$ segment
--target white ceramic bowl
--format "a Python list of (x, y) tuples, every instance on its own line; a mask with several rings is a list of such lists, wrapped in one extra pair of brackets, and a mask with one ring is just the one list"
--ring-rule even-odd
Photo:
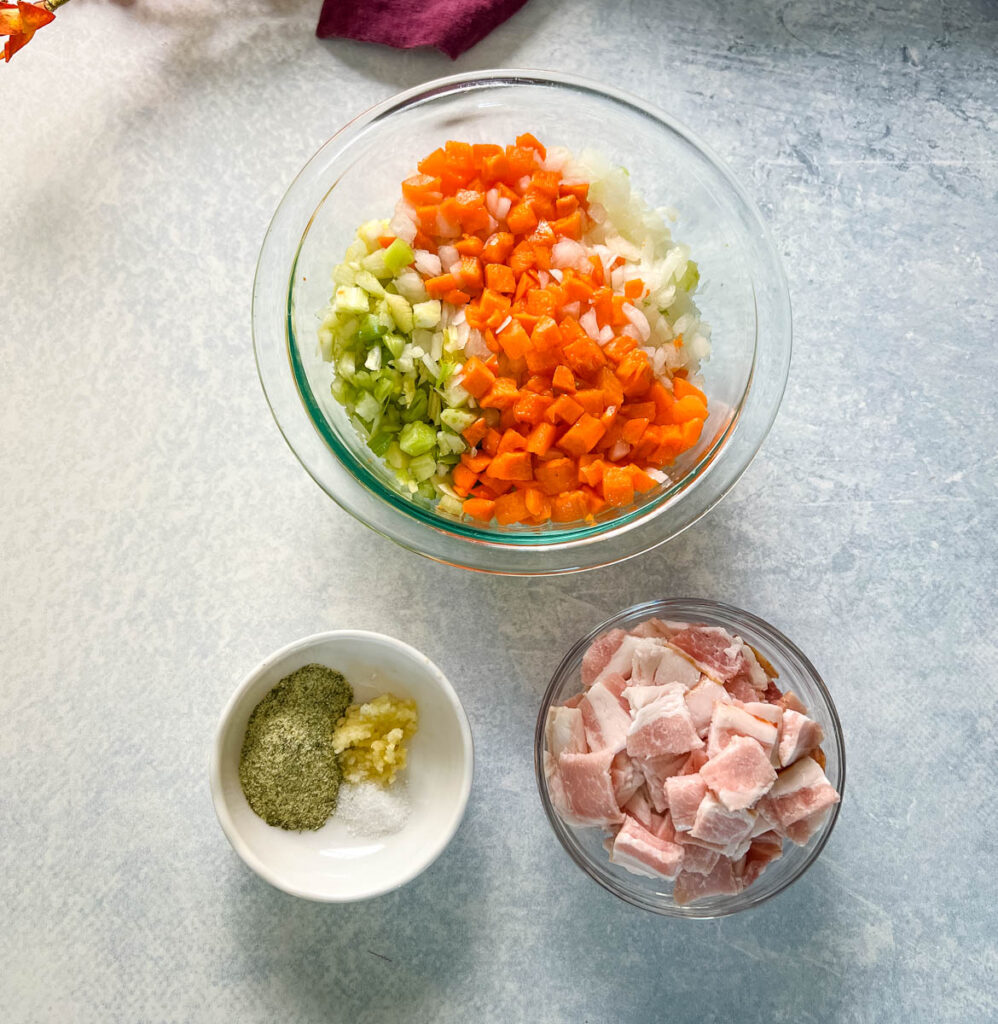
[[(292, 895), (323, 902), (352, 902), (395, 890), (417, 876), (439, 856), (455, 833), (466, 809), (473, 775), (473, 747), (469, 723), (456, 693), (444, 675), (429, 659), (405, 643), (378, 633), (339, 629), (298, 640), (272, 655), (245, 677), (224, 710), (217, 730), (210, 764), (210, 785), (216, 813), (229, 842), (246, 864), (269, 883)], [(287, 675), (308, 664), (320, 663), (343, 673), (354, 689), (355, 700), (363, 702), (388, 691), (417, 703), (420, 727), (410, 743), (408, 765), (404, 773), (412, 811), (403, 829), (395, 834), (374, 838), (353, 836), (334, 814), (322, 829), (311, 832), (290, 832), (268, 825), (252, 811), (242, 791), (238, 775), (240, 753), (250, 714), (270, 689)]]

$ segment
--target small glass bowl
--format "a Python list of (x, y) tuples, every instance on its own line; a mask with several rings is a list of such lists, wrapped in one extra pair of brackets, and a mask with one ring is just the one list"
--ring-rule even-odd
[[(272, 220), (259, 257), (253, 296), (254, 347), (261, 381), (279, 428), (306, 470), (337, 503), (367, 525), (409, 549), (447, 563), (499, 574), (543, 575), (595, 567), (628, 558), (665, 542), (707, 512), (734, 484), (761, 445), (777, 413), (787, 379), (791, 346), (789, 293), (778, 254), (755, 205), (715, 156), (683, 126), (636, 98), (573, 76), (520, 70), (479, 72), (437, 80), (391, 98), (350, 122), (315, 154), (289, 187)], [(439, 514), (426, 500), (401, 494), (384, 464), (372, 454), (330, 392), (331, 370), (318, 354), (319, 315), (333, 294), (332, 273), (361, 222), (392, 215), (401, 182), (422, 157), (451, 138), (474, 142), (508, 142), (527, 129), (550, 145), (595, 149), (630, 172), (636, 190), (649, 204), (678, 210), (673, 236), (689, 246), (702, 274), (696, 300), (713, 331), (713, 355), (703, 368), (710, 411), (700, 443), (669, 468), (670, 479), (626, 509), (613, 510), (589, 523), (564, 526), (486, 525)]]
[(549, 707), (563, 702), (581, 690), (580, 668), (583, 656), (594, 639), (613, 628), (629, 630), (650, 617), (724, 627), (754, 647), (777, 670), (780, 689), (794, 691), (824, 731), (825, 774), (842, 797), (845, 781), (845, 755), (841, 724), (827, 688), (811, 662), (788, 638), (763, 620), (743, 610), (717, 602), (691, 599), (670, 599), (637, 604), (606, 620), (572, 646), (555, 672), (542, 700), (535, 733), (535, 770), (541, 802), (557, 838), (576, 864), (596, 882), (627, 903), (665, 916), (702, 919), (722, 917), (755, 907), (788, 888), (816, 861), (832, 833), (842, 802), (835, 805), (819, 831), (804, 848), (785, 841), (782, 858), (770, 864), (760, 878), (740, 894), (707, 897), (684, 907), (673, 903), (671, 881), (634, 875), (609, 861), (600, 828), (577, 828), (564, 824), (551, 803), (543, 770), (544, 728)]

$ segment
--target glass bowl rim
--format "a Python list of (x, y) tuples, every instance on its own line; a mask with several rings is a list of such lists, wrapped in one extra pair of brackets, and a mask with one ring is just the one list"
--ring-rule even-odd
[[(634, 557), (676, 536), (706, 514), (733, 487), (761, 447), (777, 415), (787, 382), (792, 348), (792, 322), (786, 274), (769, 231), (754, 202), (716, 154), (696, 134), (662, 110), (622, 90), (575, 75), (528, 69), (489, 69), (438, 78), (396, 94), (357, 115), (326, 140), (292, 179), (274, 214), (262, 244), (254, 278), (252, 328), (257, 369), (268, 405), (286, 442), (311, 477), (343, 509), (392, 540), (428, 557), (469, 568), (515, 575), (539, 575), (584, 570)], [(284, 356), (305, 417), (331, 458), (341, 466), (350, 483), (389, 512), (392, 525), (398, 516), (458, 546), (468, 555), (486, 550), (520, 560), (551, 555), (563, 561), (604, 542), (624, 539), (627, 548), (606, 558), (536, 569), (524, 564), (513, 568), (497, 568), (426, 550), (387, 527), (374, 526), (358, 506), (363, 498), (328, 485), (300, 451), (279, 411), (261, 349), (265, 342), (264, 315), (257, 305), (266, 258), (276, 244), (275, 230), (307, 172), (325, 159), (338, 160), (368, 126), (435, 98), (488, 88), (517, 86), (562, 87), (570, 93), (590, 95), (628, 107), (694, 149), (718, 177), (767, 257), (766, 276), (772, 276), (779, 298), (777, 340), (761, 345), (758, 277), (751, 279), (754, 315), (752, 360), (744, 387), (727, 425), (682, 477), (649, 501), (595, 525), (537, 532), (507, 532), (479, 527), (426, 510), (382, 481), (339, 440), (321, 412), (296, 350), (293, 299), (299, 255), (318, 211), (336, 184), (329, 187), (309, 214), (297, 240), (284, 291)], [(649, 540), (626, 541), (628, 533), (653, 533), (664, 512), (682, 520), (667, 525)], [(763, 396), (756, 384), (762, 355), (775, 385)], [(737, 466), (731, 463), (731, 443), (737, 435), (744, 444)], [(739, 429), (751, 418), (752, 438)], [(697, 488), (708, 477), (715, 483), (712, 489)], [(754, 418), (744, 416), (749, 405), (757, 412)], [(698, 503), (687, 500), (698, 494)], [(726, 473), (717, 472), (723, 462)]]
[[(641, 602), (615, 613), (572, 644), (554, 671), (542, 697), (534, 732), (534, 770), (540, 801), (553, 832), (564, 850), (584, 873), (604, 889), (630, 905), (665, 917), (706, 920), (724, 917), (757, 907), (782, 893), (803, 876), (819, 857), (834, 830), (844, 798), (846, 779), (846, 756), (841, 721), (827, 686), (811, 661), (796, 644), (770, 623), (745, 609), (723, 602), (697, 598), (668, 598)], [(772, 891), (754, 898), (747, 897), (748, 889), (730, 896), (728, 903), (719, 907), (704, 907), (699, 913), (695, 903), (684, 907), (656, 903), (655, 899), (643, 899), (637, 892), (614, 884), (594, 869), (588, 857), (567, 839), (570, 833), (551, 804), (543, 769), (546, 716), (568, 667), (598, 637), (624, 620), (656, 616), (669, 618), (659, 613), (676, 612), (676, 621), (697, 621), (687, 616), (696, 614), (697, 610), (725, 619), (732, 627), (742, 622), (798, 660), (823, 701), (833, 728), (825, 740), (834, 746), (839, 766), (838, 792), (841, 799), (833, 807), (819, 834), (805, 847), (803, 859), (791, 875)]]

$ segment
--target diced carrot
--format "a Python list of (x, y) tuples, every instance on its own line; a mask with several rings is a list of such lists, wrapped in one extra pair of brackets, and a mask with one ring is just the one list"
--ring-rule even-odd
[(488, 288), (501, 293), (512, 293), (516, 291), (516, 279), (512, 269), (507, 265), (500, 263), (486, 263), (485, 268), (485, 281)]
[(496, 521), (501, 525), (508, 525), (522, 521), (530, 516), (523, 491), (512, 490), (496, 499), (494, 513)]
[(551, 224), (556, 233), (577, 240), (582, 237), (582, 216), (581, 211), (576, 210), (567, 216), (556, 220)]
[(425, 279), (423, 283), (428, 294), (432, 297), (439, 298), (443, 298), (447, 292), (454, 290), (458, 287), (458, 283), (453, 274), (446, 273), (435, 277)]
[(553, 400), (547, 396), (534, 393), (521, 391), (521, 397), (513, 408), (513, 415), (516, 422), (532, 425), (540, 423), (547, 408), (551, 405)]
[(617, 377), (607, 366), (601, 370), (598, 385), (603, 392), (605, 404), (608, 408), (612, 407), (616, 409), (622, 404), (624, 395), (621, 384)]
[(511, 428), (505, 430), (502, 435), (497, 450), (497, 455), (510, 451), (523, 451), (526, 447), (526, 440), (518, 430)]
[(495, 375), (477, 356), (473, 356), (465, 362), (462, 373), (461, 387), (475, 398), (479, 399), (489, 391), (495, 382)]
[(551, 316), (541, 316), (530, 335), (530, 341), (535, 347), (540, 349), (555, 348), (561, 345), (562, 341), (561, 330)]
[(523, 133), (515, 138), (516, 146), (535, 150), (539, 155), (542, 160), (546, 157), (546, 148), (530, 133)]
[[(580, 482), (587, 484), (592, 487), (597, 487), (602, 479), (605, 465), (602, 459), (597, 457), (583, 456), (579, 461), (579, 474)], [(591, 459), (584, 463), (583, 459)]]
[(580, 337), (564, 347), (563, 354), (566, 363), (577, 376), (589, 380), (596, 378), (606, 360), (599, 345), (588, 337)]
[[(572, 394), (576, 392), (576, 386), (574, 376), (567, 366), (559, 364), (555, 370), (553, 375), (552, 384), (555, 389)], [(534, 335), (532, 335), (532, 342), (534, 339)]]
[(459, 240), (453, 243), (458, 252), (463, 256), (481, 256), (485, 244), (481, 238), (475, 235), (466, 235)]
[(536, 346), (532, 346), (525, 358), (527, 367), (532, 374), (552, 373), (558, 364), (557, 351), (553, 349), (539, 350)]
[(453, 467), (452, 477), (455, 489), (459, 492), (463, 490), (466, 494), (474, 487), (478, 480), (478, 475), (470, 470), (466, 465), (460, 463)]
[(605, 501), (594, 488), (583, 486), (582, 491), (587, 501), (589, 512), (588, 519), (597, 514), (605, 509), (607, 505)]
[(404, 180), (401, 188), (404, 198), (415, 206), (424, 205), (439, 202), (441, 198), (442, 183), (440, 178), (426, 174), (418, 174)]
[(484, 453), (493, 458), (497, 452), (499, 443), (501, 439), (501, 434), (495, 429), (490, 427), (482, 441), (481, 448)]
[(537, 323), (540, 318), (529, 313), (518, 310), (511, 314), (524, 328), (531, 335)]
[(484, 417), (480, 417), (462, 432), (462, 436), (469, 446), (474, 447), (485, 435), (488, 428)]
[(439, 176), (447, 169), (449, 161), (443, 148), (438, 148), (431, 153), (417, 164), (418, 170), (425, 175)]
[(579, 205), (579, 201), (574, 195), (565, 195), (558, 198), (555, 203), (556, 214), (559, 218), (567, 216), (575, 211)]
[(639, 418), (632, 418), (625, 421), (621, 430), (621, 440), (632, 446), (637, 444), (640, 440), (645, 430), (650, 424), (650, 420), (646, 418), (641, 417)]
[(675, 400), (673, 396), (661, 382), (656, 380), (649, 390), (648, 396), (654, 403), (656, 411), (654, 419), (657, 424), (663, 424), (672, 423), (672, 410)]
[(565, 523), (579, 520), (584, 518), (588, 512), (589, 506), (585, 494), (580, 490), (574, 490), (559, 494), (552, 499), (551, 521)]
[(607, 504), (613, 507), (620, 507), (630, 504), (634, 499), (634, 486), (631, 474), (627, 468), (613, 465), (607, 465), (603, 472), (602, 485), (602, 495)]
[(486, 287), (479, 300), (479, 308), (486, 322), (491, 325), (498, 319), (493, 326), (498, 326), (507, 315), (510, 307), (510, 298)]
[(707, 398), (703, 391), (691, 384), (684, 378), (680, 376), (675, 376), (672, 381), (674, 394), (676, 399), (681, 399), (691, 396), (696, 398), (705, 406), (707, 406)]
[(570, 183), (562, 182), (560, 186), (560, 192), (563, 196), (568, 195), (574, 196), (581, 204), (587, 200), (589, 184), (584, 182), (576, 183)]
[(617, 367), (616, 376), (620, 380), (624, 396), (633, 397), (644, 395), (655, 380), (653, 370), (645, 353), (641, 351), (636, 351), (625, 357)]
[(514, 379), (507, 377), (497, 377), (491, 388), (479, 401), (481, 408), (488, 408), (505, 409), (513, 406), (519, 398), (519, 392)]
[(510, 168), (508, 159), (504, 151), (493, 155), (487, 156), (482, 163), (482, 174), (484, 179), (488, 182), (504, 181), (510, 177)]
[(615, 337), (602, 348), (603, 352), (608, 359), (615, 363), (619, 363), (631, 352), (637, 348), (637, 341), (633, 338), (627, 335), (620, 335)]
[(511, 208), (506, 220), (510, 231), (514, 234), (525, 234), (535, 229), (538, 223), (538, 219), (536, 215), (527, 203), (521, 202)]
[(446, 293), (443, 300), (451, 305), (460, 306), (467, 304), (470, 300), (471, 296), (466, 292), (459, 289), (455, 289)]
[(466, 452), (461, 455), (461, 464), (468, 468), (473, 473), (478, 474), (484, 471), (490, 463), (493, 453), (486, 454), (482, 453), (475, 455)]
[(702, 401), (690, 394), (676, 400), (672, 408), (672, 418), (674, 423), (682, 423), (691, 419), (705, 420), (707, 416), (707, 408)]
[(596, 287), (601, 287), (605, 285), (605, 276), (602, 262), (598, 255), (594, 254), (589, 256), (589, 261), (592, 267), (592, 281)]
[(645, 289), (644, 282), (640, 279), (636, 278), (625, 282), (624, 293), (627, 298), (632, 301), (641, 297)]
[(605, 433), (606, 429), (600, 420), (586, 413), (581, 416), (566, 432), (557, 442), (557, 446), (569, 454), (577, 457), (592, 450)]
[(537, 165), (537, 156), (532, 147), (507, 146), (506, 153), (510, 163), (510, 173), (514, 180), (530, 175)]
[(563, 279), (563, 285), (568, 301), (590, 302), (594, 298), (595, 290), (591, 283), (576, 274), (566, 272)]
[(550, 518), (551, 512), (551, 501), (541, 490), (535, 487), (530, 487), (523, 491), (525, 503), (533, 518), (542, 522)]
[(628, 418), (645, 418), (651, 421), (655, 419), (657, 411), (654, 401), (644, 401), (639, 403), (625, 403), (621, 408), (621, 414)]
[(639, 493), (646, 493), (656, 488), (659, 484), (654, 479), (643, 470), (636, 465), (632, 464), (628, 467), (635, 491)]
[(521, 242), (514, 249), (508, 259), (508, 264), (515, 275), (519, 276), (532, 268), (535, 264), (536, 260), (533, 248), (529, 243)]
[(538, 463), (534, 470), (534, 475), (543, 492), (552, 496), (560, 494), (569, 488), (577, 485), (578, 477), (577, 465), (574, 460), (562, 457)]
[(532, 458), (531, 453), (524, 451), (501, 451), (496, 456), (486, 471), (486, 475), (502, 480), (519, 481), (527, 481), (533, 479)]
[(585, 410), (581, 404), (568, 394), (563, 394), (557, 398), (553, 402), (544, 413), (544, 419), (551, 423), (563, 422), (569, 424), (573, 424), (584, 414)]
[(551, 382), (549, 376), (537, 373), (533, 373), (521, 387), (521, 390), (533, 392), (535, 394), (548, 396), (551, 389)]
[(684, 450), (694, 445), (698, 441), (702, 431), (703, 425), (703, 420), (696, 418), (691, 418), (680, 425)]
[(575, 394), (575, 399), (583, 408), (588, 414), (599, 417), (603, 414), (605, 407), (604, 393), (601, 390), (594, 388), (579, 389)]
[(464, 501), (462, 507), (464, 513), (473, 518), (485, 522), (489, 522), (493, 517), (495, 512), (496, 504), (494, 500), (479, 498), (475, 497)]
[(483, 286), (483, 276), (482, 265), (476, 256), (462, 256), (458, 263), (455, 275), (461, 289), (472, 294), (479, 292)]
[[(518, 306), (522, 306), (529, 291), (535, 287), (537, 283), (532, 269), (526, 268), (520, 274), (514, 295), (513, 302)], [(511, 264), (519, 265), (521, 260), (515, 251), (511, 259)], [(524, 254), (524, 260), (528, 254), (532, 259), (534, 255), (534, 251), (532, 248), (529, 252)]]
[(518, 320), (513, 319), (504, 329), (497, 334), (497, 340), (510, 359), (520, 359), (530, 350), (530, 337)]
[(631, 454), (633, 458), (640, 459), (646, 459), (658, 449), (662, 441), (662, 429), (659, 425), (651, 424), (645, 431), (637, 445), (633, 448)]
[(547, 454), (554, 442), (557, 433), (555, 425), (545, 422), (539, 422), (527, 437), (526, 450), (535, 455), (541, 456)]
[(377, 238), (378, 243), (381, 248), (388, 248), (395, 240), (397, 236), (391, 235), (384, 235)]
[(486, 242), (480, 255), (484, 263), (504, 263), (508, 258), (514, 247), (515, 241), (513, 235), (507, 232), (495, 232)]
[(526, 296), (526, 307), (528, 312), (538, 317), (545, 316), (550, 316), (556, 311), (556, 303), (554, 294), (547, 289), (538, 287), (530, 290)]

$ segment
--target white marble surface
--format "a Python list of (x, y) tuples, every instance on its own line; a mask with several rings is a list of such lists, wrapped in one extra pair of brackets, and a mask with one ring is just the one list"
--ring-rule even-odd
[[(314, 39), (315, 0), (74, 2), (0, 73), (5, 112), (0, 147), (4, 199), (0, 246), (0, 652), (0, 1018), (12, 1022), (587, 1021), (942, 1021), (975, 1024), (998, 1016), (996, 909), (996, 416), (993, 318), (997, 247), (995, 5), (982, 0), (867, 3), (536, 0), (461, 60)], [(766, 447), (735, 491), (710, 517), (664, 548), (627, 566), (546, 582), (482, 578), (436, 565), (391, 547), (334, 507), (301, 470), (274, 427), (256, 379), (247, 324), (251, 276), (262, 233), (288, 178), (341, 122), (400, 88), (461, 68), (540, 66), (615, 79), (698, 129), (757, 197), (786, 258), (795, 309), (796, 351), (785, 405)], [(823, 858), (797, 886), (755, 912), (719, 923), (668, 923), (618, 904), (568, 863), (542, 816), (534, 786), (530, 738), (540, 692), (566, 644), (606, 615), (637, 600), (667, 594), (721, 597), (759, 612), (800, 642), (833, 687), (845, 725), (850, 775), (841, 818)], [(242, 866), (216, 826), (207, 791), (207, 753), (217, 714), (238, 678), (267, 652), (297, 636), (338, 624), (388, 631), (424, 649), (459, 686), (475, 732), (479, 768), (467, 818), (452, 846), (431, 870), (402, 892), (353, 908), (309, 905), (270, 889)]]

